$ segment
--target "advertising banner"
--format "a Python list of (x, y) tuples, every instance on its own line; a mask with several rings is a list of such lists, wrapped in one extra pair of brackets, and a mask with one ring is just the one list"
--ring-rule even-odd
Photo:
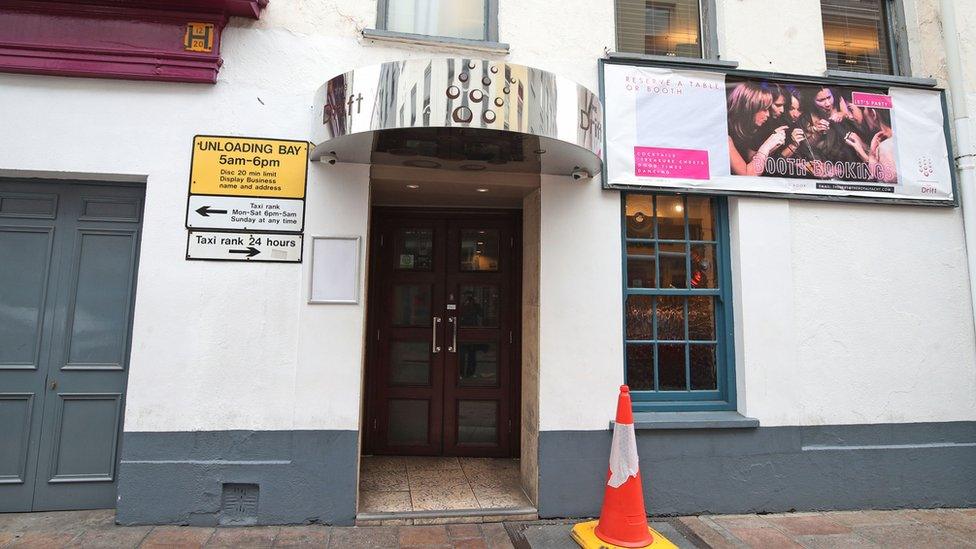
[(606, 121), (606, 186), (613, 188), (651, 188), (749, 194), (764, 193), (895, 200), (939, 204), (954, 204), (953, 173), (945, 129), (941, 90), (840, 84), (736, 75), (719, 72), (606, 63), (603, 67)]

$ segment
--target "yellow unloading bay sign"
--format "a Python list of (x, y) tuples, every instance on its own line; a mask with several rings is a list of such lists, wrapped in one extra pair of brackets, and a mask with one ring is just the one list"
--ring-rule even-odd
[(187, 212), (187, 226), (188, 231), (187, 259), (266, 262), (301, 262), (304, 202), (307, 179), (309, 144), (303, 141), (199, 135), (194, 137)]
[(304, 198), (307, 176), (309, 146), (307, 142), (236, 137), (202, 136), (194, 136), (190, 182), (190, 194), (287, 198)]

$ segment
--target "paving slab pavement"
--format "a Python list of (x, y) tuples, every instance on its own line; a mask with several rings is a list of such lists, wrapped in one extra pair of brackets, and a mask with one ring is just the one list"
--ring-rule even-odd
[[(318, 525), (240, 527), (120, 526), (114, 525), (114, 510), (0, 514), (0, 549), (27, 548), (186, 548), (219, 547), (252, 548), (290, 547), (408, 549), (416, 548), (525, 549), (573, 549), (577, 547), (568, 535), (574, 522), (570, 520), (414, 526), (335, 527)], [(904, 548), (976, 549), (976, 509), (937, 509), (932, 510), (860, 511), (750, 515), (710, 515), (651, 519), (651, 525), (682, 549), (803, 548)]]
[[(519, 548), (544, 549), (580, 549), (570, 536), (570, 532), (573, 525), (581, 521), (575, 520), (573, 521), (540, 521), (521, 523), (507, 523), (506, 528), (510, 532), (514, 545)], [(652, 520), (649, 525), (681, 549), (698, 549), (705, 546), (690, 539), (676, 529), (672, 521), (660, 521)]]

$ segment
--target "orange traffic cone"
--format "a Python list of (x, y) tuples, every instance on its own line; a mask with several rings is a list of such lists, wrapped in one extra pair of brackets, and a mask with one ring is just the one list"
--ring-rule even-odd
[(572, 531), (572, 536), (583, 549), (615, 547), (636, 548), (677, 548), (674, 544), (648, 526), (644, 504), (630, 394), (627, 385), (621, 385), (612, 440), (608, 478), (599, 520), (576, 524)]

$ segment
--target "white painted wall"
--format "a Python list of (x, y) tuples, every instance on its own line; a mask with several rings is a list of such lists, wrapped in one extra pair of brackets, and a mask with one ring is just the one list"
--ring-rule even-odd
[[(976, 416), (976, 360), (961, 216), (958, 209), (854, 205), (739, 197), (730, 201), (738, 409), (768, 426), (975, 420)], [(572, 291), (562, 272), (592, 271), (597, 261), (619, 260), (619, 203), (615, 192), (591, 198), (585, 213), (573, 210), (584, 189), (557, 187), (543, 178), (541, 429), (605, 429), (614, 412), (616, 386), (623, 380), (618, 267), (607, 264), (599, 275), (609, 287)], [(806, 0), (781, 0), (775, 3), (778, 17), (770, 17), (770, 2), (717, 0), (719, 49), (723, 59), (738, 61), (742, 69), (822, 76), (826, 68), (819, 3)], [(943, 78), (944, 59), (935, 0), (906, 0), (914, 75)], [(563, 219), (578, 216), (573, 251), (550, 245)], [(590, 320), (587, 325), (567, 308), (566, 299), (576, 299)], [(967, 21), (976, 21), (976, 5), (959, 3)], [(976, 60), (976, 39), (966, 37), (967, 59)], [(613, 309), (595, 299), (613, 299)]]
[[(768, 426), (976, 420), (976, 359), (961, 215), (958, 209), (854, 205), (744, 198), (731, 201), (739, 410)], [(764, 8), (761, 3), (725, 2), (725, 44), (731, 59), (740, 61), (741, 68), (818, 75), (825, 69), (819, 23), (819, 4), (794, 0), (776, 11), (794, 13), (785, 24), (754, 33), (734, 33), (749, 21), (762, 26)], [(906, 2), (914, 75), (943, 78), (944, 62), (935, 1)], [(754, 36), (759, 36), (777, 48), (758, 48)], [(976, 6), (965, 4), (968, 16), (976, 16)]]
[[(305, 139), (313, 123), (312, 94), (327, 78), (354, 67), (403, 58), (458, 55), (450, 49), (364, 41), (358, 31), (375, 25), (375, 3), (356, 0), (273, 0), (260, 21), (232, 19), (221, 44), (224, 63), (216, 86), (0, 75), (0, 169), (73, 174), (134, 174), (147, 180), (147, 199), (126, 418), (128, 431), (231, 429), (358, 429), (360, 412), (364, 310), (361, 305), (306, 305), (307, 266), (184, 262), (186, 233), (183, 227), (191, 137), (198, 132)], [(731, 200), (739, 408), (766, 425), (976, 420), (976, 365), (959, 210), (830, 204), (764, 199)], [(601, 190), (598, 180), (576, 184), (565, 178), (543, 176), (541, 201), (540, 384), (540, 429), (605, 429), (623, 376), (619, 195)], [(566, 0), (554, 11), (550, 2), (500, 2), (500, 40), (511, 45), (510, 55), (475, 54), (543, 68), (597, 89), (597, 59), (614, 46), (613, 0)], [(824, 65), (818, 3), (805, 0), (776, 1), (780, 17), (770, 18), (768, 1), (717, 0), (722, 58), (740, 61), (742, 68), (821, 75)], [(310, 166), (306, 234), (365, 235), (368, 224), (368, 171), (362, 166), (325, 167)], [(935, 0), (908, 0), (915, 74), (943, 77)], [(966, 22), (976, 22), (976, 5), (960, 3)], [(965, 38), (966, 59), (976, 60), (976, 38)], [(968, 88), (976, 104), (972, 61)]]
[(621, 211), (619, 193), (602, 190), (599, 179), (578, 183), (567, 177), (543, 175), (541, 179), (542, 202), (540, 272), (540, 404), (539, 421), (541, 430), (582, 430), (605, 429), (615, 413), (618, 388), (623, 383), (622, 288), (620, 229)]
[[(327, 79), (350, 68), (403, 58), (460, 55), (456, 50), (364, 41), (359, 31), (375, 25), (376, 2), (317, 0), (274, 0), (258, 22), (234, 18), (225, 30), (222, 45), (223, 65), (216, 86), (0, 74), (0, 174), (58, 172), (67, 177), (84, 174), (113, 180), (126, 173), (147, 181), (147, 199), (132, 348), (125, 430), (132, 431), (247, 429), (358, 429), (360, 414), (364, 312), (363, 305), (306, 305), (308, 265), (185, 262), (184, 216), (192, 135), (202, 133), (305, 139), (311, 134), (313, 93)], [(510, 56), (473, 54), (548, 69), (597, 89), (597, 59), (612, 42), (613, 25), (603, 25), (597, 33), (583, 32), (588, 17), (612, 22), (612, 1), (565, 1), (555, 17), (544, 3), (526, 5), (504, 2), (500, 14), (501, 39), (513, 45)], [(368, 224), (368, 168), (361, 166), (330, 167), (310, 165), (305, 234), (366, 235)], [(546, 18), (549, 33), (539, 33), (538, 20)]]

